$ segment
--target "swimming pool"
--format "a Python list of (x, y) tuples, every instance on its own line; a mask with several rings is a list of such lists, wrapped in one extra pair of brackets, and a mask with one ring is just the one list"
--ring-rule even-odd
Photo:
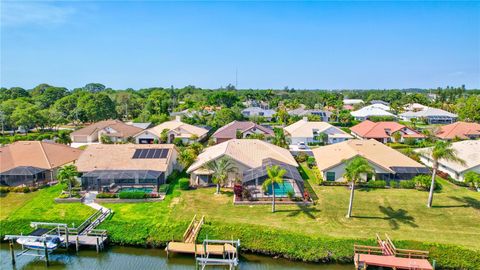
[[(281, 184), (276, 183), (274, 184), (275, 194), (277, 196), (282, 196), (286, 197), (289, 191), (294, 192), (294, 189), (292, 183), (287, 181), (285, 181)], [(267, 193), (270, 195), (272, 195), (272, 186), (270, 185), (269, 184)]]
[(119, 192), (127, 192), (142, 191), (146, 193), (151, 193), (153, 192), (153, 188), (151, 187), (124, 187), (119, 190)]

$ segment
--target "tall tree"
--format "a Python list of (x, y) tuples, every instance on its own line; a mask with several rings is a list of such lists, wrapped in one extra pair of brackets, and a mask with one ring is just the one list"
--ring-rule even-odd
[(216, 194), (220, 194), (220, 186), (224, 185), (228, 178), (230, 173), (233, 173), (237, 171), (237, 169), (234, 164), (229, 158), (223, 157), (223, 158), (216, 160), (210, 162), (206, 164), (206, 168), (212, 172), (212, 180), (216, 185)]
[(278, 166), (279, 165), (275, 165), (273, 166), (267, 167), (267, 173), (268, 177), (267, 178), (262, 185), (263, 189), (267, 190), (269, 186), (271, 186), (272, 192), (272, 213), (276, 212), (275, 211), (275, 184), (279, 185), (283, 183), (283, 177), (286, 173), (285, 169)]
[(358, 156), (347, 162), (345, 169), (344, 177), (350, 182), (350, 190), (351, 188), (349, 206), (347, 214), (347, 218), (350, 218), (352, 215), (353, 202), (354, 198), (355, 183), (359, 181), (361, 177), (370, 173), (374, 173), (375, 172), (366, 159), (360, 156)]
[(276, 145), (283, 148), (288, 148), (289, 143), (288, 140), (285, 135), (284, 130), (279, 128), (275, 128), (274, 131), (274, 136), (272, 139), (272, 144)]
[(76, 185), (76, 176), (78, 176), (78, 172), (76, 166), (74, 165), (67, 165), (61, 168), (60, 168), (57, 175), (57, 179), (63, 184), (67, 184), (68, 185), (69, 193), (69, 197), (71, 197), (72, 193), (72, 185)]
[(432, 162), (432, 176), (429, 195), (427, 205), (429, 208), (432, 206), (435, 183), (436, 174), (438, 169), (439, 164), (439, 160), (443, 160), (455, 162), (461, 164), (465, 164), (465, 161), (457, 156), (457, 151), (452, 148), (452, 143), (445, 141), (436, 141), (433, 147), (427, 150), (426, 153), (431, 156)]

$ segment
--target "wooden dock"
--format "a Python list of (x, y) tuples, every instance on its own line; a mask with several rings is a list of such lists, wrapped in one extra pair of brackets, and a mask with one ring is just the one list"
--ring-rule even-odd
[(382, 240), (377, 233), (376, 237), (378, 246), (374, 246), (354, 245), (354, 258), (355, 268), (365, 270), (368, 266), (385, 267), (394, 269), (423, 270), (433, 270), (434, 268), (428, 260), (429, 251), (414, 250), (400, 249), (396, 248), (390, 238), (385, 234), (386, 239)]
[(169, 242), (166, 248), (167, 253), (171, 252), (175, 253), (179, 253), (199, 255), (205, 255), (209, 254), (212, 255), (223, 256), (229, 253), (234, 253), (238, 250), (232, 245), (227, 243), (223, 244), (212, 244), (206, 245), (193, 243), (177, 242)]

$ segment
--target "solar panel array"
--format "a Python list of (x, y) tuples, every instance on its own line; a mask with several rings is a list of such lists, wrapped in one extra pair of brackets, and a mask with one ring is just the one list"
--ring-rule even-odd
[(170, 150), (168, 149), (136, 149), (132, 159), (162, 159), (167, 157)]

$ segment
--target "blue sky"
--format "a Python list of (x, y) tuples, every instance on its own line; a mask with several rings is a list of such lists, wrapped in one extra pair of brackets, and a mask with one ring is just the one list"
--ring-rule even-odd
[(480, 2), (206, 2), (135, 2), (131, 1), (63, 2), (1, 2), (1, 85), (5, 87), (18, 86), (30, 88), (40, 83), (45, 83), (72, 88), (82, 86), (90, 82), (99, 82), (113, 88), (136, 88), (173, 85), (179, 87), (190, 85), (206, 88), (215, 88), (235, 82), (235, 71), (238, 70), (238, 88), (282, 88), (286, 86), (303, 89), (430, 88), (441, 86), (465, 84), (467, 88), (480, 88)]

